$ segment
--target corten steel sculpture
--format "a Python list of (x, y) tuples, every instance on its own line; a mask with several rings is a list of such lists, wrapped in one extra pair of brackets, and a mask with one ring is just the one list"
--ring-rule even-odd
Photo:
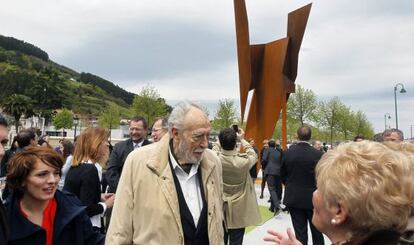
[(286, 105), (289, 94), (295, 92), (295, 81), (297, 74), (298, 55), (311, 7), (311, 3), (288, 14), (288, 20), (287, 37), (264, 44), (251, 45), (249, 39), (248, 19), (244, 0), (234, 0), (238, 58), (240, 91), (241, 117), (244, 118), (249, 90), (253, 90), (252, 98), (247, 120), (246, 129), (246, 138), (252, 138), (257, 142), (261, 142), (272, 137), (277, 122), (282, 112), (282, 147), (286, 148), (287, 137), (286, 130)]

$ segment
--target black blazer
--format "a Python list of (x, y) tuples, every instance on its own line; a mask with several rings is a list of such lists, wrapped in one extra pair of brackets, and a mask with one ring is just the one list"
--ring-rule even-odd
[(99, 203), (101, 199), (101, 184), (99, 179), (98, 170), (94, 164), (83, 163), (75, 167), (71, 167), (65, 179), (65, 183), (63, 189), (65, 191), (72, 193), (79, 198), (82, 204), (86, 206), (86, 212), (90, 218), (91, 217), (98, 214), (102, 214), (104, 210), (103, 206)]
[(301, 142), (291, 146), (288, 150), (285, 151), (283, 164), (282, 165), (282, 179), (286, 179), (285, 186), (284, 204), (288, 207), (306, 209), (313, 209), (312, 200), (312, 194), (316, 189), (315, 168), (323, 153), (313, 148), (312, 146), (305, 142)]
[(264, 171), (265, 175), (275, 175), (279, 176), (281, 175), (282, 157), (282, 151), (275, 148), (269, 147), (264, 152), (262, 161), (262, 165), (263, 165), (267, 166)]
[[(110, 155), (108, 167), (106, 175), (106, 179), (108, 183), (109, 187), (109, 193), (115, 193), (122, 172), (123, 166), (127, 157), (134, 149), (132, 139), (127, 139), (129, 140), (122, 141), (116, 144), (115, 145)], [(150, 144), (151, 142), (145, 139), (141, 145), (144, 146)]]

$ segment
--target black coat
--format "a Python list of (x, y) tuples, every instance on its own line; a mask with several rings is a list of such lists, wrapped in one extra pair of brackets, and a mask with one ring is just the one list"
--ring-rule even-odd
[(268, 147), (264, 152), (262, 161), (262, 165), (265, 165), (266, 167), (264, 171), (265, 176), (266, 175), (273, 175), (280, 176), (281, 174), (282, 158), (283, 154), (281, 150), (277, 149), (278, 148)]
[[(108, 183), (109, 187), (109, 193), (115, 193), (120, 177), (122, 172), (123, 166), (127, 157), (134, 149), (132, 139), (127, 139), (129, 140), (122, 141), (116, 144), (115, 145), (110, 155), (108, 167), (106, 175), (106, 179)], [(141, 145), (144, 146), (150, 144), (151, 142), (145, 139)]]
[(305, 142), (300, 142), (290, 147), (284, 154), (284, 160), (282, 166), (282, 179), (286, 179), (285, 186), (285, 190), (284, 203), (287, 207), (304, 209), (313, 210), (312, 199), (313, 192), (316, 190), (315, 168), (323, 153), (313, 148), (312, 146)]
[(101, 184), (99, 178), (98, 171), (95, 165), (87, 163), (83, 163), (79, 165), (71, 167), (65, 178), (65, 182), (63, 190), (69, 192), (73, 194), (80, 200), (82, 205), (86, 206), (85, 210), (89, 217), (99, 214), (103, 213), (104, 209), (102, 205), (98, 203), (101, 201)]
[[(60, 245), (72, 244), (81, 245), (87, 245), (104, 244), (104, 236), (101, 234), (93, 231), (91, 222), (85, 211), (85, 207), (81, 206), (79, 200), (71, 194), (57, 191), (55, 195), (55, 198), (57, 202), (57, 207), (54, 225), (53, 244)], [(9, 245), (30, 245), (37, 244), (41, 245), (46, 243), (46, 233), (44, 229), (32, 223), (21, 214), (18, 199), (12, 194), (6, 205), (8, 216), (8, 222), (10, 226), (10, 230)]]
[(6, 244), (8, 239), (9, 231), (9, 226), (8, 222), (5, 208), (1, 200), (0, 202), (0, 244)]

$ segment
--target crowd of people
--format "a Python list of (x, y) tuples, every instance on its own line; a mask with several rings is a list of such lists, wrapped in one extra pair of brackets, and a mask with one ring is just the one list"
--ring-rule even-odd
[[(201, 107), (188, 101), (177, 104), (168, 117), (158, 118), (149, 126), (144, 117), (134, 116), (129, 123), (130, 138), (112, 146), (108, 140), (109, 132), (103, 128), (87, 128), (74, 141), (64, 140), (55, 149), (49, 144), (47, 136), (38, 138), (32, 129), (21, 130), (5, 152), (8, 141), (8, 123), (0, 114), (0, 142), (1, 176), (6, 177), (0, 204), (0, 244), (211, 244), (242, 244), (245, 228), (262, 222), (255, 190), (258, 163), (263, 171), (259, 198), (263, 198), (266, 182), (270, 195), (270, 211), (276, 215), (283, 210), (289, 212), (294, 232), (288, 228), (287, 232), (270, 230), (264, 240), (274, 244), (309, 244), (324, 244), (323, 233), (335, 244), (414, 244), (414, 146), (410, 143), (403, 143), (402, 131), (390, 129), (375, 137), (375, 141), (366, 140), (363, 136), (356, 136), (353, 142), (343, 143), (330, 150), (318, 141), (311, 141), (312, 129), (304, 125), (297, 130), (297, 141), (284, 151), (277, 139), (264, 140), (262, 149), (257, 149), (253, 140), (246, 140), (243, 128), (226, 128), (220, 131), (217, 142), (209, 142), (211, 129), (209, 119)], [(313, 238), (308, 240), (308, 226)]]

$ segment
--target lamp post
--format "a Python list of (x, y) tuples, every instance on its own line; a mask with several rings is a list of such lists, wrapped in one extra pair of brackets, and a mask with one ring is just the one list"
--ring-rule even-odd
[(391, 117), (389, 113), (387, 113), (389, 112), (385, 113), (384, 118), (384, 128), (386, 131), (387, 127), (387, 123), (386, 122), (387, 118), (390, 119), (391, 119)]
[(401, 83), (397, 83), (394, 87), (394, 91), (395, 107), (395, 115), (396, 125), (396, 129), (398, 129), (398, 121), (397, 104), (397, 90), (398, 86), (401, 86), (401, 90), (398, 92), (402, 93), (406, 93), (407, 91), (405, 89), (403, 84)]
[(77, 127), (79, 124), (79, 118), (76, 114), (73, 118), (73, 123), (75, 127), (74, 133), (74, 137), (73, 137), (75, 141), (75, 139), (76, 135)]

